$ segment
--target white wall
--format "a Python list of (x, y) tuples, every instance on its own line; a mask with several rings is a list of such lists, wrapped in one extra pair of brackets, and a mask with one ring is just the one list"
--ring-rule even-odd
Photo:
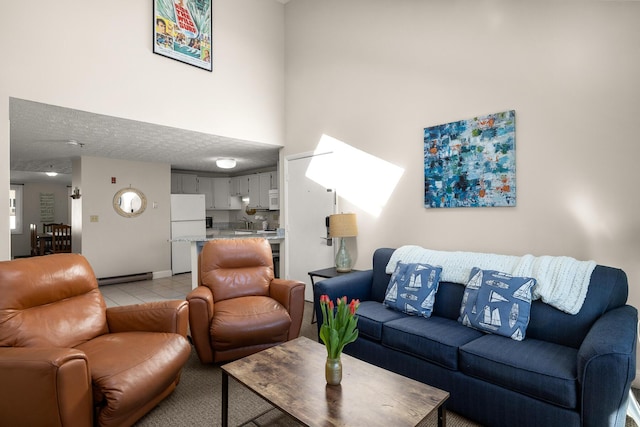
[[(0, 75), (0, 192), (9, 192), (9, 96), (87, 111), (253, 141), (281, 145), (283, 141), (284, 111), (284, 45), (284, 6), (276, 1), (260, 0), (214, 0), (213, 69), (211, 73), (152, 53), (152, 2), (117, 0), (99, 3), (70, 0), (50, 1), (37, 0), (28, 2), (9, 2), (3, 5), (0, 38), (5, 42)], [(0, 220), (0, 259), (9, 259), (10, 250), (7, 212), (5, 221)]]
[[(372, 216), (345, 200), (340, 200), (341, 210), (358, 212), (357, 260), (354, 268), (369, 268), (375, 248), (415, 244), (434, 249), (478, 251), (510, 254), (567, 255), (625, 269), (630, 281), (630, 303), (640, 308), (640, 198), (637, 191), (640, 123), (640, 2), (592, 1), (541, 1), (531, 2), (459, 0), (448, 1), (384, 0), (293, 0), (285, 6), (286, 40), (286, 137), (283, 155), (312, 151), (324, 133), (405, 169), (398, 186), (379, 217)], [(517, 208), (424, 209), (423, 204), (423, 127), (511, 109), (516, 110)]]
[[(170, 227), (170, 164), (125, 161), (83, 156), (81, 160), (81, 176), (79, 181), (74, 180), (73, 186), (81, 189), (81, 198), (75, 201), (82, 204), (81, 226), (74, 224), (74, 230), (80, 228), (81, 244), (81, 251), (91, 264), (98, 278), (117, 276), (149, 272), (170, 276), (171, 264)], [(144, 194), (147, 200), (146, 210), (139, 216), (134, 218), (123, 217), (114, 210), (113, 197), (121, 188), (135, 187)], [(90, 221), (92, 216), (97, 217), (97, 222)], [(112, 184), (111, 178), (116, 177), (116, 183)]]
[(36, 224), (39, 232), (43, 232), (40, 211), (40, 193), (47, 193), (53, 194), (54, 202), (54, 220), (49, 222), (70, 224), (70, 216), (69, 211), (70, 203), (69, 190), (67, 186), (62, 184), (52, 184), (44, 182), (40, 183), (25, 183), (23, 186), (23, 230), (22, 234), (11, 234), (11, 240), (12, 256), (25, 256), (30, 255), (31, 248), (29, 224), (33, 223)]

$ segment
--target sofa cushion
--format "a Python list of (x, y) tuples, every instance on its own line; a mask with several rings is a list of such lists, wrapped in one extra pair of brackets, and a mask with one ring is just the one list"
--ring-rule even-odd
[(579, 386), (577, 379), (577, 350), (572, 348), (534, 339), (518, 341), (495, 335), (489, 334), (465, 344), (460, 349), (460, 370), (466, 374), (522, 394), (570, 409), (576, 408), (578, 400), (577, 393)]
[(391, 278), (385, 296), (384, 304), (388, 307), (410, 315), (418, 315), (424, 317), (430, 317), (433, 309), (436, 293), (438, 289), (439, 278), (442, 271), (442, 267), (437, 267), (426, 264), (412, 263), (406, 264), (398, 262)]
[(483, 270), (473, 267), (461, 306), (460, 320), (462, 324), (484, 331), (510, 337), (515, 340), (520, 341), (524, 339), (529, 321), (532, 294), (531, 289), (536, 283), (536, 279), (523, 277), (515, 277), (505, 273), (489, 270)]
[(93, 387), (94, 405), (101, 407), (96, 425), (125, 425), (140, 409), (166, 390), (176, 381), (183, 366), (187, 361), (191, 352), (191, 348), (187, 340), (179, 334), (150, 332), (124, 332), (106, 334), (75, 347), (86, 353), (89, 363)]
[(291, 318), (285, 307), (272, 298), (264, 296), (247, 296), (234, 298), (216, 302), (214, 308), (214, 314), (209, 330), (211, 346), (216, 351), (225, 351), (247, 346), (258, 346), (266, 344), (273, 345), (286, 342), (291, 324)]
[(356, 313), (358, 320), (357, 326), (359, 333), (359, 335), (378, 342), (382, 340), (382, 326), (385, 322), (404, 317), (403, 313), (390, 309), (379, 302), (371, 301), (362, 301), (359, 306)]
[(449, 369), (458, 370), (458, 350), (460, 346), (482, 336), (482, 332), (466, 327), (454, 320), (438, 317), (427, 318), (403, 315), (402, 318), (386, 322), (383, 326), (382, 339), (382, 344), (389, 347), (412, 355)]

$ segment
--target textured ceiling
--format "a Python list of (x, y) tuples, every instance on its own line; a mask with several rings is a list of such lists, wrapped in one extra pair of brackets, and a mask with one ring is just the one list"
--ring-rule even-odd
[[(10, 98), (10, 166), (12, 183), (52, 180), (42, 172), (51, 169), (61, 174), (52, 181), (71, 183), (71, 159), (82, 155), (136, 161), (169, 163), (172, 169), (233, 174), (259, 169), (275, 167), (278, 160), (278, 154), (281, 147), (196, 132), (92, 113), (14, 98)], [(236, 169), (224, 170), (215, 166), (215, 159), (220, 157), (234, 157), (237, 161)], [(74, 140), (79, 146), (69, 142)]]

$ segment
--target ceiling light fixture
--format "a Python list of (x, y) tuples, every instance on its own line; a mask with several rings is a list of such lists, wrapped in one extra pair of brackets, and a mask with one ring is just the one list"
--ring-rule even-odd
[(231, 169), (236, 167), (236, 160), (232, 158), (221, 158), (216, 160), (216, 166), (223, 169)]
[(50, 177), (54, 177), (58, 175), (58, 173), (54, 171), (53, 172), (53, 167), (54, 166), (50, 165), (50, 170), (45, 172), (46, 175)]

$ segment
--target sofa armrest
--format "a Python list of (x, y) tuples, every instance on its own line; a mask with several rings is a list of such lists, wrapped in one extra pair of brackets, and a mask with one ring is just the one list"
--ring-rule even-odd
[(270, 286), (270, 296), (284, 306), (291, 318), (291, 325), (289, 330), (288, 341), (298, 337), (300, 332), (304, 309), (304, 298), (305, 284), (300, 281), (281, 279), (273, 279)]
[(211, 347), (209, 330), (215, 309), (212, 290), (206, 286), (201, 285), (194, 289), (187, 295), (186, 299), (189, 305), (189, 324), (192, 340), (198, 356), (202, 363), (213, 363), (213, 351)]
[(577, 373), (581, 388), (581, 398), (582, 418), (584, 426), (611, 426), (624, 425), (628, 396), (631, 383), (635, 376), (638, 314), (634, 307), (626, 305), (607, 312), (596, 321), (588, 333), (579, 350), (577, 364)]
[(365, 301), (370, 299), (371, 289), (373, 278), (373, 270), (355, 272), (317, 281), (314, 286), (314, 300), (319, 299), (320, 295), (327, 294), (332, 301), (347, 295), (347, 300), (356, 299)]
[(319, 326), (322, 322), (322, 312), (319, 301), (321, 295), (327, 295), (331, 301), (335, 301), (339, 298), (346, 296), (348, 301), (354, 299), (358, 299), (363, 302), (370, 299), (372, 283), (373, 283), (373, 270), (365, 270), (342, 275), (331, 278), (320, 280), (314, 284), (314, 307)]
[(110, 332), (146, 331), (147, 332), (163, 332), (176, 333), (186, 337), (187, 333), (189, 318), (189, 307), (187, 301), (183, 300), (166, 300), (125, 306), (111, 307), (107, 308), (107, 321)]
[(0, 425), (30, 425), (91, 426), (93, 422), (93, 408), (91, 378), (87, 358), (84, 352), (75, 349), (57, 348), (0, 347)]

